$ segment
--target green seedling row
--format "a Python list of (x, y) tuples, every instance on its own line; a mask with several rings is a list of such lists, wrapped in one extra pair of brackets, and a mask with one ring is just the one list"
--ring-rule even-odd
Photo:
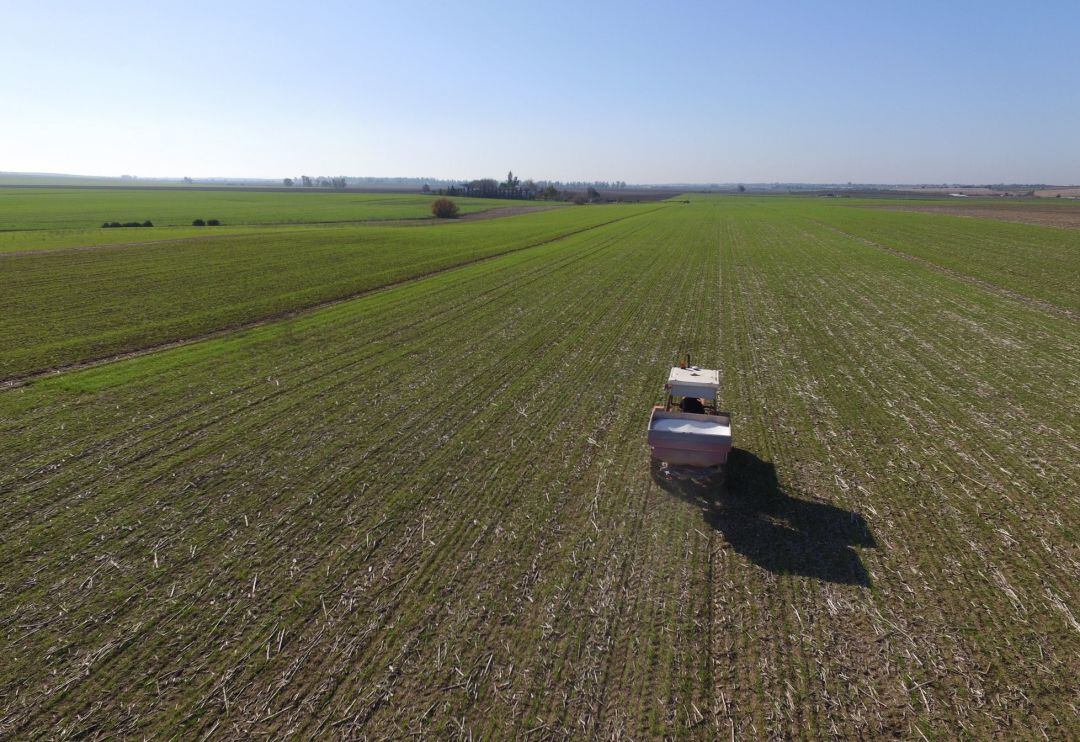
[(344, 298), (461, 264), (545, 242), (662, 207), (651, 205), (568, 209), (478, 222), (421, 227), (384, 227), (358, 226), (270, 232), (119, 247), (0, 256), (5, 291), (0, 298), (0, 332), (10, 344), (0, 361), (0, 378), (14, 377), (197, 337)]
[[(905, 232), (890, 252), (875, 213), (856, 206), (734, 198), (695, 198), (574, 229), (564, 211), (457, 225), (473, 244), (515, 244), (521, 249), (462, 266), (451, 256), (430, 275), (299, 315), (186, 345), (40, 378), (0, 391), (0, 657), (0, 735), (7, 737), (346, 737), (909, 738), (1068, 737), (1075, 727), (1080, 569), (1077, 549), (1080, 329), (1072, 318), (1028, 298), (1066, 306), (1066, 296), (1033, 297), (973, 259), (963, 275), (941, 269), (956, 250), (976, 250), (985, 225), (957, 219), (942, 254), (911, 260), (916, 239)], [(673, 359), (687, 349), (722, 373), (722, 405), (734, 413), (736, 445), (723, 487), (673, 482), (651, 466), (643, 430)], [(377, 232), (395, 255), (435, 239), (417, 227)], [(232, 270), (269, 286), (255, 249)], [(291, 253), (298, 264), (324, 252), (313, 238)], [(281, 271), (291, 270), (285, 246), (265, 249)], [(312, 272), (309, 286), (333, 285), (337, 271)], [(429, 246), (456, 256), (457, 242)]]

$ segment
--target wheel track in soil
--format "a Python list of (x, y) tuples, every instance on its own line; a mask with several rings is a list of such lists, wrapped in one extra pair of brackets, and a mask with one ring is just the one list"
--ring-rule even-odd
[[(619, 732), (617, 714), (621, 709), (622, 699), (609, 700), (608, 693), (613, 677), (625, 685), (631, 661), (624, 647), (622, 652), (610, 654), (604, 664), (602, 680), (595, 691), (595, 715), (588, 727), (588, 735), (609, 737)], [(607, 637), (612, 638), (625, 628), (626, 617), (638, 606), (643, 597), (638, 591), (631, 592), (627, 589), (634, 574), (634, 567), (644, 563), (643, 554), (647, 547), (638, 538), (618, 539), (633, 544), (633, 551), (623, 557), (617, 591), (623, 598)], [(627, 510), (637, 513), (631, 536), (635, 536), (641, 531), (648, 514), (649, 505), (654, 496), (653, 487), (650, 482), (637, 508), (631, 500), (626, 503)], [(666, 305), (668, 312), (663, 316), (656, 316), (653, 327), (647, 332), (658, 340), (652, 351), (652, 357), (658, 355), (664, 344), (660, 328), (671, 324), (674, 313), (675, 301)], [(672, 291), (673, 297), (685, 296), (685, 286), (689, 272), (684, 273), (683, 290)], [(634, 449), (633, 445), (628, 443), (627, 448)], [(617, 459), (633, 457), (625, 456)]]

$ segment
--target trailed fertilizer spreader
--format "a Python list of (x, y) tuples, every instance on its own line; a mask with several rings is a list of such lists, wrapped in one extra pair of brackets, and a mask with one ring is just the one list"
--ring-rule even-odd
[(717, 398), (719, 387), (719, 371), (691, 365), (687, 354), (686, 360), (671, 369), (665, 388), (666, 394), (665, 405), (653, 407), (648, 428), (648, 441), (654, 458), (670, 466), (681, 466), (705, 468), (718, 468), (724, 465), (732, 446), (731, 414), (717, 409)]

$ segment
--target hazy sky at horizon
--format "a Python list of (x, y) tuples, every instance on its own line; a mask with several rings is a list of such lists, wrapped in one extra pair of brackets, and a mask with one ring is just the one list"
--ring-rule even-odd
[(537, 179), (649, 182), (1080, 182), (1080, 2), (582, 3), (578, 4), (321, 2), (87, 2), (27, 3), (5, 0), (0, 31), (4, 60), (0, 123), (0, 171), (60, 172), (98, 175), (283, 177), (301, 175), (482, 177), (514, 172)]

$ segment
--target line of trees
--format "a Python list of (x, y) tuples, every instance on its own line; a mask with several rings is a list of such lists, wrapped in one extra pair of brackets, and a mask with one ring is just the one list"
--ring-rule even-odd
[(285, 187), (293, 187), (297, 186), (307, 188), (317, 187), (324, 188), (332, 188), (338, 190), (344, 190), (347, 186), (347, 179), (345, 176), (327, 177), (320, 176), (315, 178), (305, 175), (301, 175), (298, 179), (288, 178), (283, 178), (283, 183)]
[(597, 186), (615, 189), (626, 187), (626, 182), (620, 181), (613, 185), (603, 182), (584, 184), (584, 194), (580, 190), (563, 188), (560, 182), (544, 181), (538, 182), (531, 179), (521, 180), (510, 170), (505, 180), (501, 182), (491, 178), (480, 179), (454, 184), (433, 190), (427, 183), (420, 189), (424, 193), (436, 193), (442, 196), (459, 196), (524, 200), (562, 200), (583, 203), (601, 201), (602, 197)]
[(523, 180), (510, 171), (504, 181), (488, 178), (463, 181), (410, 178), (348, 178), (344, 176), (330, 177), (322, 176), (314, 177), (305, 175), (284, 178), (282, 182), (285, 187), (346, 189), (350, 184), (371, 187), (381, 185), (420, 185), (421, 192), (452, 196), (467, 196), (524, 200), (572, 200), (577, 196), (582, 196), (589, 200), (600, 200), (600, 190), (613, 191), (627, 188), (626, 181), (614, 181), (572, 182)]

